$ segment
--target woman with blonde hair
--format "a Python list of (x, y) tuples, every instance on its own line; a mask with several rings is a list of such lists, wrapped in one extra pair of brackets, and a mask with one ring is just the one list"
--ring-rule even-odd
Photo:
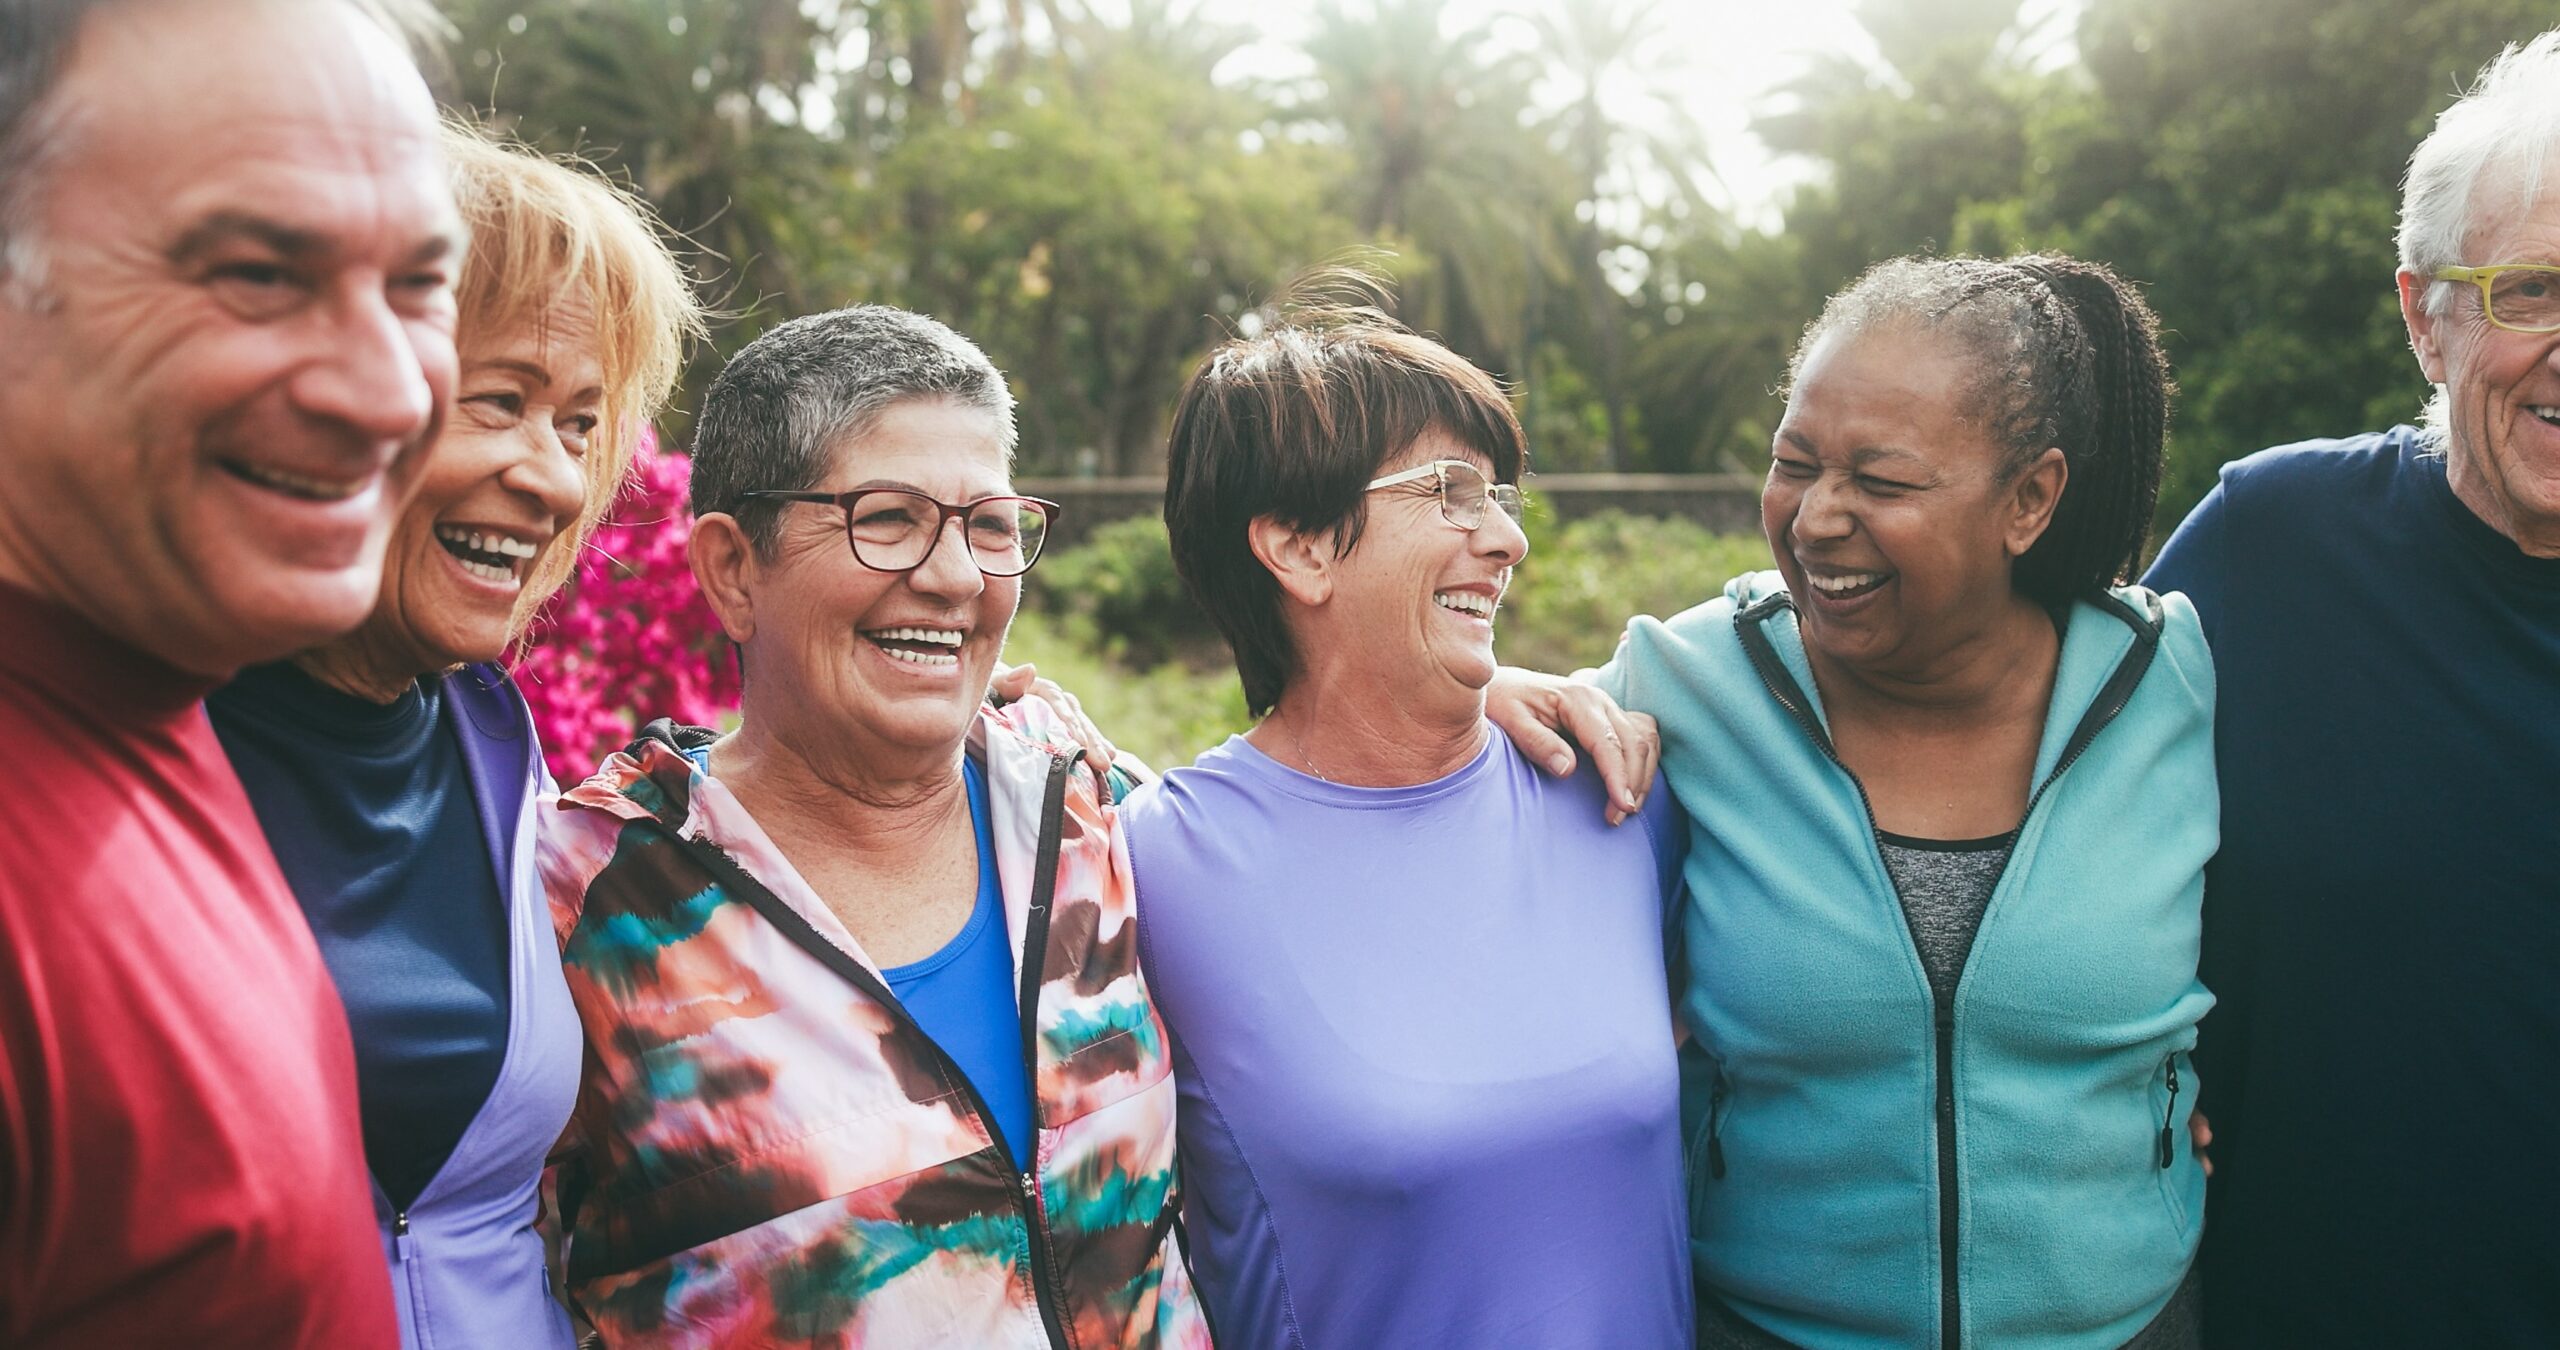
[(343, 998), (354, 1035), (364, 1139), (405, 1345), (571, 1346), (570, 1325), (549, 1289), (544, 1246), (534, 1227), (540, 1171), (576, 1100), (582, 1045), (533, 862), (533, 808), (551, 787), (525, 701), (500, 664), (540, 606), (571, 576), (578, 548), (618, 493), (645, 427), (675, 386), (686, 339), (703, 334), (703, 313), (684, 270), (634, 198), (597, 177), (453, 124), (443, 142), (472, 242), (456, 286), (461, 377), (441, 433), (389, 547), (377, 610), (354, 634), (281, 663), (247, 670), (207, 704)]

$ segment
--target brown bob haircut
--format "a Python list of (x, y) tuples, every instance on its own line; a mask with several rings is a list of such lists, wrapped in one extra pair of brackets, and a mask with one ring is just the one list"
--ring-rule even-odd
[(1249, 544), (1249, 524), (1266, 515), (1299, 532), (1334, 532), (1337, 558), (1357, 547), (1365, 524), (1366, 486), (1433, 429), (1486, 456), (1498, 482), (1517, 483), (1527, 463), (1525, 436), (1500, 382), (1441, 345), (1400, 325), (1374, 304), (1324, 298), (1323, 291), (1383, 299), (1374, 282), (1356, 273), (1326, 272), (1293, 289), (1295, 295), (1320, 294), (1306, 302), (1284, 300), (1269, 327), (1213, 349), (1188, 381), (1175, 411), (1169, 439), (1165, 513), (1174, 564), (1187, 589), (1222, 632), (1234, 654), (1249, 709), (1257, 718), (1271, 710), (1300, 666), (1283, 615), (1281, 590)]

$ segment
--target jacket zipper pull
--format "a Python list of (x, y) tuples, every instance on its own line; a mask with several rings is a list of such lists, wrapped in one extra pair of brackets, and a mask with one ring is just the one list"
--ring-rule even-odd
[(400, 1211), (395, 1216), (393, 1231), (393, 1246), (396, 1260), (406, 1263), (415, 1257), (415, 1241), (411, 1234), (409, 1219), (405, 1211)]
[(1720, 1137), (1722, 1109), (1727, 1093), (1724, 1078), (1719, 1070), (1711, 1093), (1708, 1148), (1708, 1164), (1711, 1178), (1720, 1181), (1727, 1176), (1727, 1167)]
[(2180, 1087), (2175, 1052), (2168, 1057), (2166, 1068), (2169, 1103), (2158, 1138), (2158, 1165), (2164, 1171), (2173, 1165), (2175, 1155), (2173, 1126)]
[(1035, 1205), (1039, 1203), (1040, 1197), (1035, 1174), (1029, 1171), (1019, 1174), (1019, 1180), (1024, 1196)]

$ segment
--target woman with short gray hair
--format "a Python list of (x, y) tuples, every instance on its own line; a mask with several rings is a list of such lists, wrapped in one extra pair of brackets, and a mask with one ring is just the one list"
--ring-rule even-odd
[(741, 726), (726, 735), (660, 721), (561, 800), (541, 843), (554, 920), (590, 1050), (567, 1176), (569, 1289), (609, 1344), (1201, 1348), (1209, 1344), (1177, 1235), (1171, 1061), (1135, 955), (1133, 896), (1110, 788), (1059, 717), (1035, 699), (995, 712), (985, 699), (1007, 628), (1057, 506), (1012, 492), (1013, 399), (977, 347), (929, 317), (861, 305), (780, 325), (740, 352), (710, 389), (694, 446), (692, 567), (746, 671)]

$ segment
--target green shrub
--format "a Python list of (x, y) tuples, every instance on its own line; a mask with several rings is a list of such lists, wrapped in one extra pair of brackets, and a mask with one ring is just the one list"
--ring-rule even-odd
[(1200, 669), (1176, 660), (1135, 668), (1110, 655), (1114, 643), (1098, 634), (1087, 619), (1074, 615), (1058, 617), (1026, 604), (1008, 635), (1005, 657), (1009, 662), (1032, 662), (1041, 674), (1076, 694), (1089, 716), (1118, 747), (1135, 754), (1157, 769), (1189, 764), (1197, 754), (1250, 725), (1240, 684), (1229, 665)]
[(1026, 605), (1055, 620), (1071, 616), (1085, 620), (1124, 664), (1145, 668), (1181, 658), (1201, 661), (1225, 655), (1222, 642), (1210, 620), (1183, 589), (1171, 559), (1166, 528), (1159, 517), (1138, 515), (1097, 528), (1078, 546), (1043, 558), (1032, 573)]
[(1531, 553), (1516, 574), (1499, 616), (1497, 651), (1506, 664), (1559, 672), (1603, 663), (1613, 652), (1629, 618), (1642, 613), (1666, 617), (1715, 597), (1731, 577), (1772, 565), (1764, 540), (1753, 534), (1718, 535), (1689, 520), (1606, 512), (1560, 525), (1531, 516)]

